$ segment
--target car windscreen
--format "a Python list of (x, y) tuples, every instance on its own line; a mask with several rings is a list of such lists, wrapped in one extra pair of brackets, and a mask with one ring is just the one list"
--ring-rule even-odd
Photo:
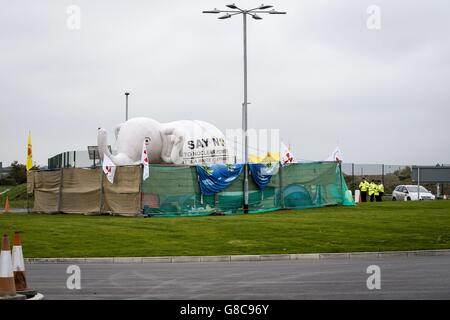
[[(417, 192), (418, 190), (417, 191), (417, 186), (408, 186), (407, 188), (409, 192)], [(420, 192), (424, 193), (428, 193), (429, 191), (423, 187), (421, 185), (420, 188)]]

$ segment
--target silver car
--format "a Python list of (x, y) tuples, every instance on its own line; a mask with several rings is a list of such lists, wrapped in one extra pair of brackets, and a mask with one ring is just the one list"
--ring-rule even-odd
[(395, 189), (392, 194), (392, 200), (394, 201), (399, 200), (404, 201), (405, 199), (408, 201), (414, 201), (418, 200), (418, 197), (420, 192), (420, 201), (421, 200), (435, 200), (435, 195), (434, 195), (428, 190), (422, 186), (420, 186), (420, 190), (419, 194), (418, 191), (418, 186), (416, 185), (400, 185), (395, 188)]

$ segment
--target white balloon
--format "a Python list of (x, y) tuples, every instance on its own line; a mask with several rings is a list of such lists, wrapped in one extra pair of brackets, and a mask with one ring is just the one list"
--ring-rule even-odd
[(105, 154), (117, 165), (130, 165), (140, 163), (143, 141), (145, 141), (149, 157), (149, 163), (188, 164), (202, 164), (227, 163), (227, 148), (224, 134), (212, 124), (203, 121), (195, 120), (182, 120), (166, 123), (160, 123), (154, 119), (143, 118), (133, 118), (117, 126), (115, 132), (117, 143), (117, 152), (113, 155), (109, 153), (106, 129), (99, 128), (98, 133), (98, 141), (99, 151), (101, 158)]

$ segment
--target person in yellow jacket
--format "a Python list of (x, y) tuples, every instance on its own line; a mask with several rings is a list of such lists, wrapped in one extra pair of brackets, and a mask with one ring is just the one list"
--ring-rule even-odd
[(373, 179), (369, 185), (369, 189), (368, 193), (370, 198), (370, 202), (374, 202), (375, 198), (375, 193), (379, 194), (378, 193), (378, 189), (376, 184), (374, 180)]
[(374, 200), (378, 202), (379, 200), (379, 193), (378, 182), (376, 181), (374, 181), (375, 186), (374, 189), (374, 198), (375, 198)]
[(378, 184), (377, 187), (379, 194), (377, 200), (377, 201), (381, 202), (382, 201), (382, 197), (384, 193), (384, 186), (381, 180), (378, 180)]
[(369, 182), (365, 179), (367, 178), (363, 177), (362, 180), (359, 185), (359, 189), (361, 193), (361, 202), (367, 202), (367, 195), (369, 188)]

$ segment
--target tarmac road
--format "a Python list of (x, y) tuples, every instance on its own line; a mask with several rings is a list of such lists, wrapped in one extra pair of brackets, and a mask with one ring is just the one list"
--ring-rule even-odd
[[(450, 256), (430, 256), (428, 257), (390, 257), (375, 259), (300, 260), (256, 262), (188, 263), (109, 264), (80, 264), (81, 272), (81, 290), (69, 290), (65, 284), (69, 276), (66, 272), (68, 264), (30, 264), (26, 266), (29, 286), (45, 295), (45, 299), (450, 299)], [(368, 290), (366, 284), (367, 278), (371, 275), (366, 272), (368, 265), (378, 265), (381, 271), (381, 290)]]

